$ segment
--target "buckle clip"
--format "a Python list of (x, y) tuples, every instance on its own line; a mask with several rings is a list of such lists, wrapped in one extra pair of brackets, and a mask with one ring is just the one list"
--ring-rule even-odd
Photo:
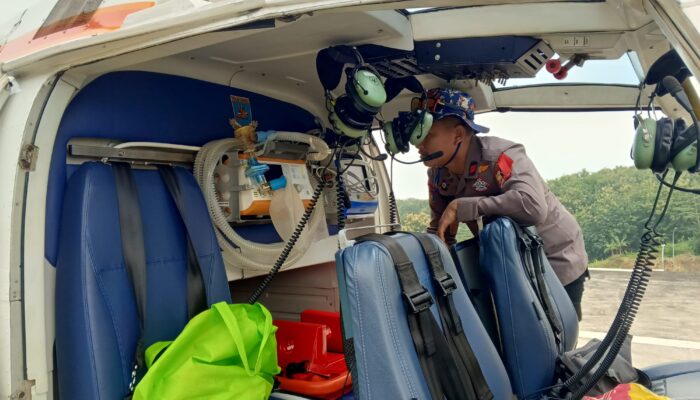
[(447, 296), (451, 294), (457, 287), (456, 283), (452, 277), (448, 273), (444, 273), (446, 274), (441, 278), (434, 277), (434, 279), (438, 284), (442, 292), (442, 296)]
[(404, 298), (413, 313), (416, 314), (429, 309), (434, 302), (432, 297), (428, 291), (423, 287), (421, 291), (413, 294), (403, 293)]

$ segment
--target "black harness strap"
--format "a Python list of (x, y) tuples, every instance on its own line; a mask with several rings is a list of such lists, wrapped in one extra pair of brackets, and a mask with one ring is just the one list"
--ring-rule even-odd
[(406, 232), (414, 237), (419, 241), (430, 267), (436, 289), (440, 290), (442, 295), (438, 299), (439, 311), (443, 324), (448, 342), (457, 353), (462, 363), (469, 383), (475, 398), (488, 400), (493, 399), (493, 395), (484, 377), (483, 372), (463, 330), (461, 319), (457, 311), (452, 294), (457, 286), (450, 274), (445, 271), (439, 250), (427, 234)]
[(465, 375), (460, 371), (461, 363), (456, 360), (456, 356), (451, 350), (443, 333), (430, 310), (433, 300), (429, 292), (421, 285), (412, 263), (396, 240), (388, 236), (376, 234), (369, 234), (357, 239), (358, 242), (371, 241), (379, 242), (387, 249), (393, 261), (397, 273), (405, 303), (409, 310), (408, 319), (409, 328), (421, 366), (433, 399), (474, 399), (470, 383), (464, 380)]
[(436, 373), (437, 368), (436, 361), (436, 346), (431, 323), (435, 323), (434, 319), (430, 313), (430, 307), (434, 302), (428, 291), (422, 286), (412, 265), (405, 253), (394, 240), (380, 234), (368, 234), (357, 239), (357, 242), (372, 241), (381, 243), (389, 252), (395, 267), (401, 288), (404, 301), (410, 311), (408, 318), (409, 330), (430, 392), (433, 399), (443, 399), (444, 395), (439, 378)]
[(190, 319), (208, 308), (204, 281), (201, 268), (199, 255), (196, 248), (193, 244), (192, 239), (193, 230), (191, 226), (192, 221), (187, 217), (186, 210), (185, 200), (183, 195), (173, 167), (161, 165), (159, 165), (158, 170), (177, 208), (187, 233), (187, 242), (188, 246), (187, 253), (188, 262), (187, 271), (187, 295), (188, 315)]
[(113, 163), (119, 213), (120, 232), (123, 257), (127, 272), (133, 288), (139, 317), (140, 335), (137, 346), (129, 384), (129, 393), (133, 392), (135, 386), (145, 372), (144, 347), (144, 338), (149, 327), (146, 320), (147, 290), (147, 272), (143, 228), (137, 188), (129, 165), (124, 163)]
[(544, 279), (544, 262), (542, 258), (543, 247), (543, 243), (539, 236), (522, 227), (514, 221), (511, 221), (521, 245), (521, 255), (525, 269), (532, 287), (537, 295), (548, 322), (554, 334), (557, 345), (561, 350), (563, 327), (549, 293), (548, 287)]

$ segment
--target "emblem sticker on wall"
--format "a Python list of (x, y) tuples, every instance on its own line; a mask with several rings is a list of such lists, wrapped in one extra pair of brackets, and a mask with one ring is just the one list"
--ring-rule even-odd
[(239, 125), (244, 126), (248, 125), (252, 123), (252, 113), (251, 104), (249, 98), (231, 95), (230, 97), (233, 109), (234, 117), (235, 120)]

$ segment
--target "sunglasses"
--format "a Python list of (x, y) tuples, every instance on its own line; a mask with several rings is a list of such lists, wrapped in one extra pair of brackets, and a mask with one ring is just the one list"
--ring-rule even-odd
[(411, 101), (411, 112), (415, 112), (417, 110), (425, 108), (428, 112), (435, 113), (438, 106), (442, 106), (442, 103), (439, 103), (436, 99), (432, 98), (427, 98), (427, 99), (419, 97), (414, 97)]

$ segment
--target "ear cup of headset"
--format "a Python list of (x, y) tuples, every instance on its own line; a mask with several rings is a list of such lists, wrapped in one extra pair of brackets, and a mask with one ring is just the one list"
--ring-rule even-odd
[(696, 166), (698, 148), (696, 139), (690, 145), (684, 146), (682, 150), (673, 158), (672, 163), (674, 170), (679, 171), (687, 171)]
[(363, 136), (367, 133), (367, 129), (359, 129), (349, 126), (343, 122), (335, 112), (333, 112), (329, 115), (329, 119), (333, 127), (337, 132), (352, 138), (358, 138)]
[(670, 161), (671, 148), (673, 143), (674, 133), (674, 121), (669, 118), (662, 118), (656, 122), (656, 132), (654, 150), (651, 167), (654, 172), (663, 172), (667, 167)]
[(636, 168), (641, 169), (647, 169), (651, 168), (654, 157), (654, 153), (656, 141), (656, 125), (657, 121), (648, 117), (647, 119), (643, 119), (638, 123), (632, 150), (632, 157)]
[(697, 160), (697, 131), (693, 127), (687, 130), (684, 121), (680, 119), (675, 122), (674, 131), (675, 129), (674, 141), (671, 150), (672, 165), (675, 171), (687, 171), (695, 167)]
[(409, 140), (412, 145), (416, 146), (420, 145), (425, 138), (428, 134), (432, 126), (433, 122), (433, 115), (427, 111), (419, 109), (413, 113), (414, 117), (414, 122), (410, 132)]
[(365, 68), (357, 68), (349, 71), (346, 82), (345, 89), (347, 96), (353, 100), (353, 106), (359, 111), (363, 111), (374, 115), (380, 111), (382, 105), (386, 102), (387, 98), (386, 91), (380, 78), (371, 71)]
[(394, 130), (393, 128), (394, 122), (392, 119), (392, 121), (386, 122), (382, 125), (382, 129), (385, 141), (385, 148), (388, 153), (392, 155), (396, 155), (400, 152), (399, 147), (395, 139)]
[(331, 122), (341, 133), (354, 138), (360, 137), (367, 133), (371, 127), (374, 119), (374, 116), (358, 110), (353, 106), (353, 100), (344, 95), (337, 99), (333, 107), (333, 111), (330, 116)]

